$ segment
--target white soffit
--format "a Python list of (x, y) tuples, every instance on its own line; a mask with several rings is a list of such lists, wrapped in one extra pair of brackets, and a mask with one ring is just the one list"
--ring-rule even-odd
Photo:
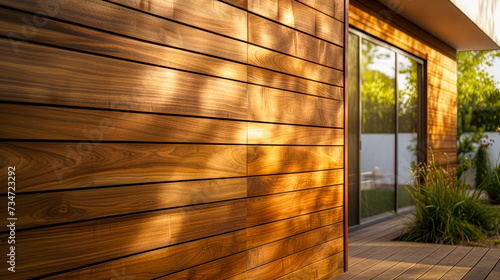
[(500, 0), (377, 0), (381, 3), (446, 43), (458, 51), (483, 50), (500, 49)]

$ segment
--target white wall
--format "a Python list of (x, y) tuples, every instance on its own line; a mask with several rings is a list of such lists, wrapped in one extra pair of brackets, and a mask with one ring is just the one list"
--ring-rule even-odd
[[(488, 132), (484, 134), (487, 135), (491, 139), (493, 139), (494, 143), (488, 147), (489, 154), (493, 157), (494, 163), (498, 166), (500, 163), (500, 134), (497, 132)], [(466, 182), (472, 185), (474, 185), (475, 172), (475, 168), (473, 168), (466, 173), (467, 177), (467, 178)], [(479, 144), (475, 144), (475, 150), (474, 152), (467, 155), (471, 161)], [(462, 138), (466, 136), (467, 134), (463, 135), (462, 134)]]
[[(394, 183), (395, 155), (395, 134), (362, 134), (361, 137), (362, 144), (361, 157), (361, 172), (372, 172), (375, 166), (379, 166), (381, 174), (386, 176), (384, 180), (385, 183)], [(399, 163), (398, 178), (399, 183), (403, 184), (411, 179), (411, 175), (409, 169), (411, 165), (411, 161), (416, 159), (407, 148), (411, 144), (416, 144), (410, 141), (413, 137), (417, 137), (417, 134), (407, 133), (400, 133), (398, 139), (398, 159)]]
[[(394, 183), (394, 153), (395, 139), (394, 134), (361, 134), (362, 145), (361, 156), (361, 172), (372, 172), (375, 166), (378, 166), (382, 175), (386, 175), (383, 183)], [(399, 185), (412, 179), (409, 170), (411, 163), (411, 159), (416, 160), (407, 148), (411, 144), (410, 140), (418, 134), (404, 133), (400, 133), (398, 140), (399, 164), (398, 177)], [(500, 164), (500, 134), (496, 132), (485, 133), (489, 138), (494, 140), (494, 144), (489, 147), (490, 152), (494, 157), (496, 164)], [(470, 171), (467, 182), (472, 183), (475, 175), (475, 170)], [(468, 157), (472, 160), (473, 153)]]

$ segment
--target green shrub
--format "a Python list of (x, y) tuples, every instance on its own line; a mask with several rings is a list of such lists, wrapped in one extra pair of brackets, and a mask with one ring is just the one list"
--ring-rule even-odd
[(484, 184), (485, 184), (488, 178), (488, 159), (487, 146), (484, 145), (480, 145), (474, 157), (474, 165), (476, 168), (475, 183), (476, 189)]
[(474, 162), (476, 167), (475, 187), (479, 189), (484, 190), (487, 192), (491, 202), (496, 204), (500, 204), (500, 166), (495, 159), (495, 155), (491, 154), (491, 150), (490, 146), (495, 142), (487, 136), (480, 141), (480, 145), (476, 154), (474, 158)]
[(485, 239), (488, 234), (498, 234), (500, 223), (500, 214), (498, 210), (484, 203), (480, 198), (480, 190), (472, 190), (465, 180), (458, 180), (455, 174), (451, 173), (448, 168), (444, 168), (435, 164), (431, 161), (427, 164), (421, 164), (416, 172), (412, 174), (416, 180), (409, 184), (409, 191), (415, 203), (416, 210), (411, 219), (406, 224), (408, 231), (397, 239), (404, 241), (411, 241), (433, 243), (458, 244), (465, 241)]
[(483, 189), (487, 192), (491, 202), (496, 204), (500, 204), (500, 166), (499, 164), (496, 168), (492, 168), (489, 170), (487, 182), (484, 184)]

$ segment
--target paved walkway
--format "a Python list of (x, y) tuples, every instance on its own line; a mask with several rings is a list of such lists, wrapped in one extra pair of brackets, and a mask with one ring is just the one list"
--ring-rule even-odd
[(470, 279), (477, 280), (481, 279), (494, 280), (500, 280), (500, 249), (496, 248), (491, 249), (487, 248), (405, 242), (390, 241), (400, 235), (402, 227), (398, 218), (363, 228), (349, 234), (349, 271), (333, 279), (337, 280), (346, 279), (449, 279), (453, 280), (462, 279)]

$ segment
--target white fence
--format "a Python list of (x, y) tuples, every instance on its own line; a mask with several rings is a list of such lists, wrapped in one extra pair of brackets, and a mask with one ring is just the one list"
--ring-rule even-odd
[[(371, 173), (378, 167), (381, 177), (387, 183), (394, 183), (395, 155), (395, 138), (394, 134), (361, 134), (362, 147), (361, 154), (361, 172), (366, 174)], [(415, 143), (411, 141), (417, 134), (405, 133), (400, 133), (398, 139), (398, 181), (400, 185), (411, 180), (411, 176), (409, 169), (411, 165), (411, 161), (415, 159), (410, 149), (406, 149)], [(495, 142), (488, 148), (489, 152), (493, 157), (496, 165), (500, 164), (500, 134), (497, 132), (489, 132), (484, 134)], [(473, 182), (476, 170), (472, 170), (468, 175), (468, 182)], [(467, 156), (472, 160), (473, 153)], [(475, 144), (476, 149), (480, 144)]]

